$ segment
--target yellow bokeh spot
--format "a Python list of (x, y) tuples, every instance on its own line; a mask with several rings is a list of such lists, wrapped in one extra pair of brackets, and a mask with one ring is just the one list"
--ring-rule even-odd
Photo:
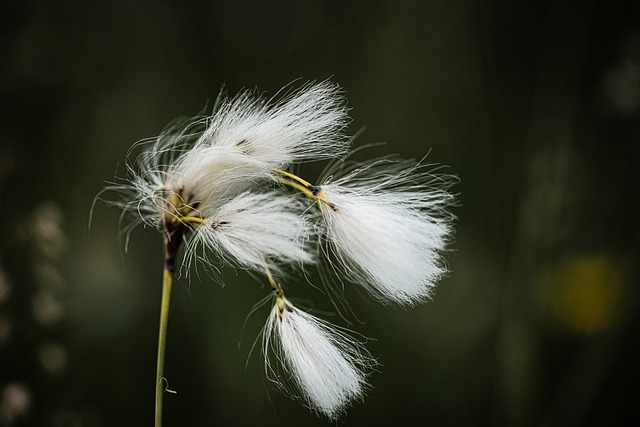
[(544, 288), (552, 317), (564, 327), (572, 332), (583, 333), (596, 333), (605, 332), (613, 327), (619, 318), (623, 303), (624, 284), (621, 268), (610, 258), (603, 256), (586, 256), (568, 260), (555, 268), (548, 278), (547, 284)]

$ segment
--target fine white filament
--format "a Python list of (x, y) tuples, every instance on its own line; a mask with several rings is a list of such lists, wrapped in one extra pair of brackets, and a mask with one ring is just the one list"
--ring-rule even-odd
[[(332, 419), (337, 418), (351, 401), (361, 398), (366, 388), (366, 373), (375, 363), (360, 343), (342, 332), (336, 327), (290, 305), (281, 314), (276, 304), (271, 312), (265, 327), (263, 347), (266, 355), (272, 354), (279, 366), (274, 366), (268, 361), (266, 366), (268, 378), (292, 394), (296, 392), (306, 405)], [(294, 391), (287, 389), (287, 384), (293, 384)], [(278, 374), (280, 366), (283, 372)]]
[[(322, 187), (324, 198), (328, 203), (319, 203), (326, 224), (325, 241), (334, 252), (342, 270), (355, 282), (361, 284), (373, 296), (382, 302), (389, 301), (401, 304), (413, 304), (428, 298), (436, 283), (447, 271), (442, 254), (450, 237), (452, 216), (445, 209), (453, 202), (453, 198), (442, 189), (434, 188), (433, 175), (415, 170), (419, 167), (410, 162), (381, 162), (358, 169), (344, 177)], [(451, 185), (443, 178), (437, 183), (441, 187)]]
[(344, 130), (350, 121), (339, 86), (326, 82), (314, 85), (308, 84), (298, 91), (274, 103), (269, 103), (248, 91), (242, 92), (231, 100), (224, 100), (216, 114), (211, 118), (208, 128), (199, 139), (196, 145), (234, 148), (263, 163), (268, 168), (282, 168), (293, 162), (336, 158), (346, 153), (349, 147), (349, 139), (345, 137)]
[[(290, 197), (277, 196), (269, 192), (264, 194), (243, 193), (229, 200), (214, 211), (209, 212), (202, 226), (195, 227), (191, 235), (187, 237), (185, 252), (185, 263), (190, 266), (192, 259), (203, 258), (197, 255), (199, 249), (209, 250), (233, 265), (260, 271), (264, 270), (266, 260), (275, 260), (281, 263), (313, 263), (312, 251), (308, 250), (310, 228), (300, 213), (300, 202)], [(278, 270), (278, 264), (269, 264), (270, 268)]]

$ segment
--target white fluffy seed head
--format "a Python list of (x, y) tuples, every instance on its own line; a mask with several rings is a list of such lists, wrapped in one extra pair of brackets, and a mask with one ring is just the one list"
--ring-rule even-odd
[(218, 259), (222, 259), (237, 267), (263, 270), (266, 262), (271, 269), (278, 271), (280, 263), (308, 264), (313, 263), (312, 251), (308, 250), (308, 246), (311, 242), (309, 225), (300, 214), (302, 209), (301, 203), (295, 199), (271, 192), (263, 194), (242, 193), (211, 210), (206, 210), (204, 223), (194, 227), (191, 235), (187, 236), (185, 252), (185, 265), (191, 265), (196, 258), (206, 260), (211, 257), (199, 255), (205, 252), (216, 254)]
[[(284, 168), (294, 161), (316, 160), (339, 156), (346, 151), (350, 142), (343, 132), (349, 121), (344, 99), (338, 86), (328, 81), (304, 86), (298, 90), (269, 100), (253, 92), (246, 91), (229, 100), (221, 97), (212, 116), (178, 120), (167, 127), (160, 136), (136, 145), (141, 151), (133, 161), (127, 163), (127, 181), (106, 188), (121, 193), (123, 198), (113, 204), (139, 215), (140, 220), (129, 227), (141, 222), (163, 229), (168, 220), (189, 216), (203, 219), (203, 224), (189, 223), (193, 232), (186, 260), (198, 258), (195, 248), (213, 249), (223, 258), (237, 266), (262, 268), (261, 258), (289, 262), (311, 262), (312, 256), (305, 249), (309, 233), (305, 222), (300, 218), (296, 203), (281, 194), (269, 193), (269, 197), (247, 196), (246, 191), (267, 192), (274, 179), (272, 168)], [(234, 219), (220, 219), (220, 215)]]
[(350, 140), (344, 135), (344, 130), (350, 121), (344, 99), (338, 86), (329, 82), (309, 84), (278, 100), (266, 100), (249, 91), (242, 92), (231, 100), (223, 99), (218, 110), (211, 118), (208, 128), (199, 139), (197, 145), (223, 147), (231, 147), (263, 163), (269, 168), (281, 169), (293, 162), (308, 161), (339, 157), (349, 148)]
[(451, 237), (452, 229), (451, 225), (452, 215), (446, 211), (455, 199), (445, 191), (451, 179), (421, 172), (416, 164), (407, 162), (389, 162), (385, 160), (355, 169), (344, 177), (321, 187), (324, 199), (331, 204), (319, 203), (326, 225), (324, 240), (335, 255), (341, 269), (355, 282), (363, 285), (368, 292), (382, 302), (389, 301), (401, 304), (414, 304), (429, 297), (436, 283), (447, 271), (442, 254)]
[(310, 408), (332, 419), (336, 419), (350, 403), (361, 398), (367, 387), (367, 373), (377, 365), (362, 344), (338, 328), (294, 307), (289, 301), (283, 298), (278, 298), (265, 326), (263, 345), (266, 359), (266, 368), (267, 376), (285, 391), (298, 398)]
[[(322, 252), (308, 248), (317, 241), (303, 215), (306, 205), (282, 192), (272, 192), (273, 180), (280, 180), (318, 200), (323, 224), (315, 228), (343, 272), (353, 281), (361, 284), (379, 301), (412, 304), (429, 297), (434, 285), (447, 271), (441, 254), (451, 237), (453, 216), (447, 210), (455, 200), (447, 191), (452, 178), (425, 172), (422, 165), (385, 159), (355, 167), (316, 187), (293, 175), (273, 169), (284, 169), (291, 163), (343, 157), (351, 143), (343, 132), (349, 121), (346, 105), (338, 86), (328, 82), (307, 85), (280, 98), (267, 100), (248, 90), (231, 99), (221, 98), (213, 115), (175, 122), (157, 138), (146, 142), (146, 147), (133, 162), (127, 164), (127, 181), (107, 187), (122, 194), (124, 199), (112, 203), (138, 215), (139, 221), (158, 227), (169, 236), (177, 236), (185, 242), (184, 266), (189, 267), (197, 259), (214, 266), (211, 256), (235, 267), (280, 272), (282, 264), (310, 264)], [(263, 342), (268, 377), (315, 411), (335, 420), (350, 403), (362, 397), (367, 387), (367, 374), (376, 364), (361, 343), (342, 330), (296, 308), (278, 292), (273, 281), (276, 303), (265, 326)]]
[(164, 187), (178, 190), (193, 203), (198, 203), (200, 212), (213, 209), (223, 201), (261, 183), (265, 185), (266, 180), (271, 179), (270, 170), (261, 163), (235, 149), (226, 147), (194, 147), (182, 156), (165, 176)]
[(165, 199), (167, 194), (174, 194), (176, 198), (201, 210), (214, 209), (221, 199), (230, 198), (262, 182), (274, 179), (270, 170), (288, 167), (289, 163), (339, 157), (345, 153), (351, 141), (343, 132), (350, 121), (340, 87), (328, 82), (307, 85), (280, 98), (268, 100), (251, 91), (242, 92), (232, 99), (222, 97), (213, 116), (179, 120), (169, 125), (158, 138), (144, 141), (133, 147), (143, 147), (141, 152), (127, 167), (128, 181), (107, 187), (123, 194), (123, 200), (113, 203), (127, 210), (139, 214), (143, 221), (162, 227), (162, 220), (166, 213)]

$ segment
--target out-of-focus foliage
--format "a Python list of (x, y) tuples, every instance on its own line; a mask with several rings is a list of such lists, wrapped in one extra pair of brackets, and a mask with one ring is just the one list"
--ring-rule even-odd
[[(74, 426), (149, 425), (152, 419), (157, 324), (162, 264), (162, 236), (142, 227), (131, 233), (127, 254), (118, 212), (98, 203), (89, 232), (87, 228), (93, 198), (107, 181), (124, 174), (121, 162), (132, 143), (157, 134), (172, 118), (209, 111), (223, 83), (231, 94), (246, 86), (273, 93), (289, 82), (331, 79), (344, 86), (353, 117), (352, 134), (367, 126), (355, 145), (386, 142), (387, 146), (367, 148), (364, 158), (391, 152), (441, 163), (460, 176), (457, 241), (448, 259), (453, 273), (442, 283), (433, 302), (411, 310), (384, 308), (346, 287), (353, 309), (362, 323), (356, 329), (376, 339), (368, 344), (382, 365), (365, 402), (352, 407), (343, 421), (348, 425), (468, 425), (529, 426), (630, 425), (640, 422), (633, 390), (640, 379), (639, 313), (640, 201), (636, 176), (640, 161), (640, 6), (639, 2), (571, 1), (408, 1), (404, 2), (242, 1), (35, 1), (6, 4), (0, 17), (0, 205), (0, 426)], [(269, 290), (248, 275), (223, 272), (224, 288), (203, 274), (179, 281), (174, 290), (168, 342), (166, 376), (173, 391), (165, 400), (165, 426), (327, 425), (274, 389), (264, 378), (260, 354), (251, 351), (269, 308), (245, 317)], [(301, 277), (289, 288), (304, 287), (305, 303), (325, 314), (335, 309)], [(304, 176), (318, 175), (323, 165), (305, 165)]]

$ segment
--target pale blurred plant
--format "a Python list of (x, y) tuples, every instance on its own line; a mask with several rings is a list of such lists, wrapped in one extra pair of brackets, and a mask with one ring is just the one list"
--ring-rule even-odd
[[(46, 396), (32, 391), (55, 389), (60, 391), (60, 396), (64, 395), (65, 384), (69, 383), (69, 350), (60, 332), (68, 326), (65, 321), (67, 316), (68, 302), (65, 297), (68, 286), (63, 274), (61, 265), (68, 245), (68, 236), (65, 230), (63, 209), (54, 201), (42, 201), (31, 211), (26, 207), (23, 214), (2, 225), (0, 251), (0, 358), (3, 368), (0, 373), (0, 426), (41, 424), (63, 413), (77, 415), (76, 411), (57, 396)], [(25, 363), (26, 359), (35, 363)]]
[[(156, 379), (156, 426), (161, 426), (164, 361), (170, 295), (177, 253), (184, 242), (183, 266), (186, 272), (198, 260), (212, 267), (220, 264), (264, 273), (271, 285), (274, 305), (262, 333), (267, 376), (313, 410), (335, 420), (351, 401), (361, 398), (367, 387), (367, 376), (377, 364), (360, 340), (341, 328), (332, 325), (295, 306), (284, 294), (284, 289), (272, 276), (291, 266), (299, 271), (315, 265), (328, 282), (352, 281), (381, 302), (411, 305), (428, 299), (435, 284), (447, 271), (442, 255), (451, 236), (453, 216), (448, 210), (455, 198), (447, 191), (456, 179), (430, 171), (420, 162), (396, 160), (388, 157), (364, 163), (347, 162), (351, 141), (344, 132), (350, 121), (340, 87), (328, 82), (307, 85), (277, 99), (266, 99), (248, 90), (231, 99), (220, 97), (213, 115), (175, 123), (154, 140), (143, 141), (143, 152), (127, 164), (127, 178), (104, 189), (118, 192), (123, 198), (111, 202), (137, 217), (127, 230), (141, 223), (157, 227), (164, 235), (165, 258)], [(316, 186), (289, 171), (294, 163), (336, 158), (332, 170)], [(307, 197), (301, 198), (284, 190), (283, 185), (295, 189)]]

